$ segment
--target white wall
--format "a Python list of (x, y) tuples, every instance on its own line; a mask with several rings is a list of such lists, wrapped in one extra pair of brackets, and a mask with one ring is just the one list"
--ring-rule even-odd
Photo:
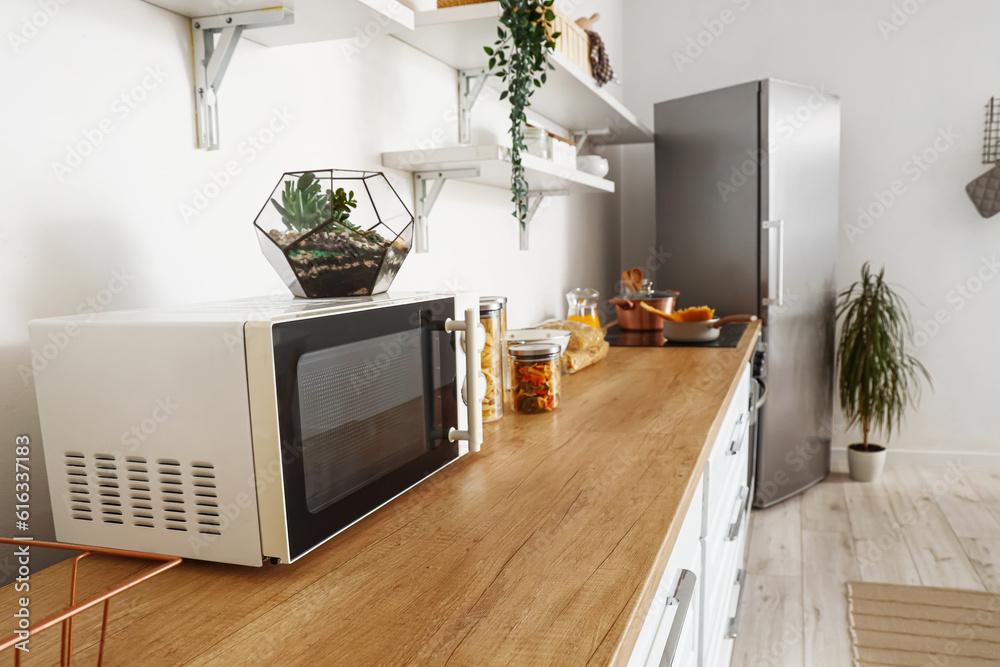
[[(251, 224), (283, 171), (330, 167), (380, 169), (380, 152), (456, 143), (456, 71), (390, 37), (379, 38), (350, 58), (342, 41), (267, 49), (242, 39), (221, 89), (222, 150), (213, 153), (195, 150), (190, 40), (188, 20), (137, 0), (5, 0), (0, 11), (0, 88), (3, 92), (0, 175), (5, 214), (0, 219), (0, 406), (0, 469), (11, 470), (14, 437), (25, 432), (41, 445), (31, 377), (18, 372), (30, 367), (26, 324), (30, 319), (80, 311), (144, 307), (286, 292), (260, 252)], [(510, 326), (527, 325), (565, 312), (564, 291), (587, 284), (608, 293), (619, 268), (618, 204), (612, 195), (586, 195), (550, 200), (534, 220), (530, 251), (518, 252), (518, 230), (507, 191), (450, 181), (433, 211), (429, 254), (410, 254), (393, 289), (471, 289), (509, 296)], [(505, 139), (507, 114), (495, 91), (488, 91), (473, 118), (476, 141)], [(36, 537), (51, 536), (40, 451), (32, 460)], [(574, 16), (600, 11), (606, 17), (611, 44), (621, 23), (620, 0), (574, 1)], [(74, 146), (89, 141), (97, 146), (67, 172), (53, 170)], [(392, 173), (391, 182), (412, 207), (412, 183), (404, 173)], [(39, 30), (22, 32), (45, 5), (59, 9)], [(0, 477), (0, 507), (7, 508), (13, 477)], [(0, 534), (12, 531), (12, 516), (0, 514)], [(229, 164), (240, 172), (231, 178), (219, 176)]]
[[(886, 266), (888, 278), (909, 289), (914, 319), (922, 323), (917, 354), (934, 376), (936, 392), (928, 393), (891, 445), (894, 449), (1000, 452), (1000, 419), (995, 378), (1000, 376), (1000, 359), (994, 333), (1000, 325), (1000, 267), (988, 263), (1000, 247), (1000, 218), (981, 219), (964, 193), (965, 184), (988, 169), (980, 163), (984, 103), (1000, 90), (993, 67), (1000, 59), (1000, 43), (994, 33), (1000, 22), (1000, 4), (986, 0), (956, 3), (921, 0), (862, 2), (715, 0), (695, 3), (631, 0), (625, 4), (625, 67), (635, 85), (626, 86), (626, 103), (650, 124), (654, 102), (768, 76), (822, 87), (842, 97), (841, 233), (837, 279), (840, 289), (855, 279), (863, 262)], [(895, 180), (901, 193), (873, 223), (858, 224), (859, 207), (878, 209), (878, 194), (889, 190)], [(674, 57), (700, 39), (704, 46), (691, 48), (689, 61), (678, 67)], [(835, 427), (835, 443), (842, 446), (858, 437)], [(979, 291), (966, 300), (955, 290), (960, 284)], [(625, 215), (624, 248), (629, 247), (630, 219)], [(926, 151), (929, 164), (922, 170), (914, 160)], [(936, 312), (945, 323), (933, 325)], [(950, 131), (954, 140), (938, 139)]]

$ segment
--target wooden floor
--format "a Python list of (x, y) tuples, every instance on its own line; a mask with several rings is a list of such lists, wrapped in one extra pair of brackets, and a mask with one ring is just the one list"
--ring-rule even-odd
[(733, 667), (849, 667), (852, 663), (847, 614), (846, 582), (852, 580), (886, 583), (934, 586), (1000, 592), (1000, 467), (965, 466), (958, 460), (947, 466), (888, 467), (880, 481), (868, 484), (852, 482), (845, 473), (833, 473), (827, 480), (805, 493), (774, 507), (753, 513), (742, 618), (733, 658)]

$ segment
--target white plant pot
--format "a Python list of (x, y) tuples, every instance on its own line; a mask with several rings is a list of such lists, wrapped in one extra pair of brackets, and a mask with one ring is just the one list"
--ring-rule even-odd
[(848, 447), (848, 456), (849, 470), (851, 479), (862, 482), (871, 482), (879, 477), (884, 467), (887, 455), (887, 451), (885, 447), (878, 445), (870, 445), (870, 450), (865, 450), (862, 444), (853, 444)]

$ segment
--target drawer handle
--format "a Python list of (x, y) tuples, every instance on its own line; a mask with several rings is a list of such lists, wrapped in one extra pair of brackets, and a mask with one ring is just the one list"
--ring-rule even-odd
[(730, 446), (726, 455), (732, 456), (737, 455), (742, 447), (744, 439), (744, 430), (741, 428), (746, 420), (747, 413), (741, 413), (734, 428)]
[(739, 585), (740, 589), (735, 615), (729, 621), (725, 637), (728, 639), (733, 639), (737, 637), (738, 629), (740, 621), (742, 603), (746, 577), (746, 570), (741, 569), (738, 573), (735, 585)]
[(659, 667), (671, 667), (674, 661), (686, 617), (693, 599), (697, 580), (695, 573), (682, 568), (674, 594), (666, 602), (667, 606), (680, 605), (672, 623), (664, 651), (659, 662)]
[(743, 486), (738, 498), (739, 508), (737, 516), (735, 520), (730, 526), (728, 534), (728, 540), (733, 541), (737, 540), (740, 534), (743, 523), (744, 516), (748, 505), (747, 500), (749, 493), (749, 487)]

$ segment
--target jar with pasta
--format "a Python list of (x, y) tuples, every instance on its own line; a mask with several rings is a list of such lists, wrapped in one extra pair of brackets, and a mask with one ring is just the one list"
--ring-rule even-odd
[(480, 300), (480, 322), (485, 330), (485, 345), (481, 354), (481, 369), (486, 379), (486, 390), (482, 404), (482, 419), (484, 423), (494, 421), (502, 417), (504, 408), (503, 391), (503, 341), (501, 311), (501, 304), (495, 301)]
[(509, 368), (506, 362), (507, 356), (507, 297), (501, 296), (484, 296), (480, 298), (480, 305), (491, 303), (499, 304), (500, 308), (500, 328), (501, 334), (500, 345), (502, 365), (503, 381), (503, 391), (505, 402), (510, 403), (510, 383)]
[(535, 414), (552, 411), (559, 405), (561, 387), (560, 358), (561, 346), (557, 343), (529, 343), (510, 346), (512, 382), (512, 404), (515, 411), (522, 414)]

